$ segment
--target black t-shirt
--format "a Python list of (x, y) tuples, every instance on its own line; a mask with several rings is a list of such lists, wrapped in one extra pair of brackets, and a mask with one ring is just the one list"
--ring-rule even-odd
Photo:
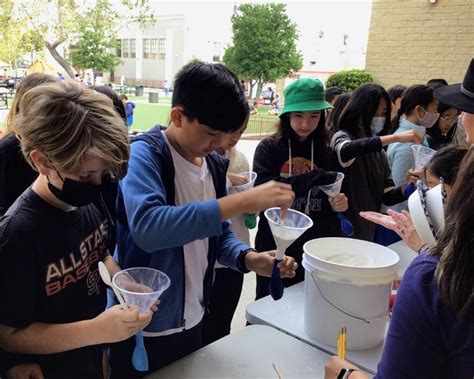
[[(94, 205), (80, 207), (68, 213), (52, 206), (39, 197), (32, 189), (28, 189), (15, 202), (0, 221), (0, 323), (15, 328), (24, 328), (36, 322), (49, 323), (68, 323), (94, 318), (106, 308), (106, 290), (100, 278), (97, 264), (108, 255), (109, 221)], [(103, 346), (90, 346), (61, 353), (48, 355), (13, 356), (13, 360), (39, 363), (46, 378), (102, 378), (102, 354)]]
[(21, 150), (21, 146), (19, 141), (14, 134), (9, 134), (0, 140), (0, 216), (4, 214), (6, 211), (23, 192), (31, 185), (38, 175), (25, 160)]
[[(296, 141), (291, 141), (291, 176), (289, 175), (290, 155), (290, 150), (287, 143), (278, 141), (274, 135), (261, 141), (257, 147), (254, 158), (253, 169), (257, 174), (255, 186), (273, 180), (291, 184), (296, 196), (291, 208), (304, 213), (306, 210), (313, 221), (313, 227), (309, 229), (286, 250), (286, 255), (294, 257), (298, 263), (301, 263), (304, 243), (311, 239), (323, 237), (337, 237), (342, 236), (339, 220), (336, 213), (332, 209), (327, 196), (319, 187), (319, 185), (334, 183), (336, 175), (334, 172), (327, 172), (323, 170), (337, 170), (336, 158), (328, 151), (323, 152), (319, 150), (315, 142), (313, 164), (311, 168), (311, 141), (302, 142)], [(264, 251), (275, 249), (275, 244), (267, 220), (261, 212), (255, 244), (257, 250)], [(301, 265), (297, 271), (296, 281), (303, 280), (304, 270)]]

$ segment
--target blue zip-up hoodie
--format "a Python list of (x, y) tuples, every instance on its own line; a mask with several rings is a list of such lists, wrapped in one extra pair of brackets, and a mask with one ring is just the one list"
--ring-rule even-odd
[[(170, 329), (185, 327), (184, 313), (185, 293), (185, 274), (183, 246), (197, 239), (209, 238), (208, 265), (204, 280), (204, 305), (208, 304), (213, 278), (214, 266), (216, 259), (221, 263), (236, 270), (244, 271), (246, 269), (237, 263), (241, 252), (251, 248), (237, 239), (231, 230), (229, 222), (221, 222), (220, 210), (217, 200), (201, 202), (192, 202), (182, 206), (176, 206), (174, 181), (175, 169), (170, 150), (164, 139), (160, 125), (137, 137), (132, 143), (128, 174), (119, 183), (116, 258), (123, 269), (133, 267), (153, 267), (166, 273), (171, 278), (171, 285), (160, 297), (161, 303), (151, 322), (144, 331), (151, 332), (160, 332)], [(212, 176), (217, 198), (226, 196), (226, 173), (229, 162), (215, 152), (205, 157)]]

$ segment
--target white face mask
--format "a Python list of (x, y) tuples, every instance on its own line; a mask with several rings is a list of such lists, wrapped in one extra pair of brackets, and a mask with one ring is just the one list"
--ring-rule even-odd
[(423, 108), (423, 109), (425, 112), (424, 116), (420, 119), (420, 125), (426, 128), (431, 128), (436, 123), (440, 116), (441, 115), (437, 112), (429, 112)]
[(372, 135), (376, 135), (382, 131), (384, 127), (385, 123), (385, 117), (373, 117), (371, 121), (371, 123), (370, 127)]

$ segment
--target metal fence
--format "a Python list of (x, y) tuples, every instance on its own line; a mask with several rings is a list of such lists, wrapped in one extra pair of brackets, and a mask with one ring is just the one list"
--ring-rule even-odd
[(249, 120), (247, 128), (243, 134), (243, 138), (254, 138), (258, 139), (272, 134), (275, 132), (275, 125), (278, 119), (278, 116), (252, 115)]

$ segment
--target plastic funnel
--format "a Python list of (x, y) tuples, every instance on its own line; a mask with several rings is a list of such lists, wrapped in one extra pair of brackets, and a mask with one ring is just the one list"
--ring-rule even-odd
[(241, 192), (249, 190), (254, 187), (254, 184), (257, 177), (257, 173), (255, 172), (243, 172), (238, 174), (239, 175), (243, 176), (248, 178), (248, 182), (244, 184), (238, 186), (234, 186), (231, 188), (237, 192)]
[[(340, 193), (343, 181), (345, 176), (342, 172), (338, 172), (334, 183), (326, 185), (319, 185), (320, 189), (327, 195), (330, 197), (334, 197)], [(338, 212), (338, 216), (340, 220), (341, 228), (345, 236), (352, 236), (354, 230), (352, 225), (349, 220), (347, 220), (343, 212)]]
[(280, 216), (281, 208), (276, 207), (267, 209), (264, 214), (267, 219), (277, 247), (277, 253), (276, 258), (281, 260), (287, 248), (309, 228), (313, 226), (313, 221), (307, 215), (292, 209), (288, 209), (286, 217), (281, 224), (280, 221)]
[(425, 166), (436, 152), (435, 150), (429, 148), (422, 145), (413, 145), (411, 146), (413, 153), (415, 165), (415, 170), (418, 171), (424, 168)]
[(344, 173), (338, 172), (334, 183), (325, 185), (321, 185), (319, 186), (322, 191), (327, 195), (330, 197), (333, 197), (340, 193), (344, 177)]
[(128, 306), (136, 306), (141, 314), (149, 310), (163, 292), (169, 287), (171, 282), (168, 276), (162, 272), (153, 268), (137, 267), (123, 270), (115, 274), (112, 280), (112, 284), (119, 290)]

